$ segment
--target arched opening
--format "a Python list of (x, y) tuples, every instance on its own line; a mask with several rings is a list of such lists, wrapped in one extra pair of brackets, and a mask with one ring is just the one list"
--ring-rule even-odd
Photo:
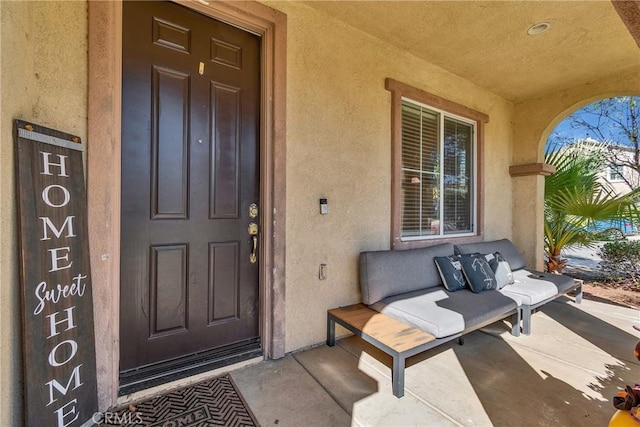
[(563, 271), (567, 264), (566, 251), (572, 249), (601, 247), (603, 241), (623, 238), (636, 232), (637, 215), (634, 193), (640, 186), (640, 96), (626, 95), (597, 99), (576, 108), (557, 123), (546, 139), (544, 154), (544, 162), (553, 166), (556, 172), (544, 179), (544, 241), (545, 265), (548, 271)]
[(640, 76), (636, 71), (607, 77), (597, 81), (552, 93), (516, 104), (514, 110), (513, 142), (512, 149), (512, 167), (519, 168), (529, 167), (530, 174), (522, 175), (512, 175), (512, 204), (513, 212), (512, 237), (515, 244), (522, 250), (528, 263), (539, 269), (544, 268), (544, 235), (543, 222), (544, 200), (544, 147), (549, 136), (560, 122), (573, 112), (595, 101), (612, 97), (629, 95), (640, 96)]
[(542, 133), (539, 141), (538, 152), (543, 157), (546, 145), (558, 127), (566, 126), (567, 120), (573, 115), (588, 107), (603, 101), (624, 98), (635, 98), (637, 102), (640, 102), (640, 90), (632, 91), (611, 92), (594, 95), (568, 105), (560, 106), (561, 110), (555, 112)]

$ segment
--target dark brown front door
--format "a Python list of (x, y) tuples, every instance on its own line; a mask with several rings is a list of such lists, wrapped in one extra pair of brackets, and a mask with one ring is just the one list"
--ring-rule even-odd
[(223, 349), (226, 355), (247, 342), (259, 346), (259, 264), (251, 255), (259, 250), (248, 230), (250, 223), (261, 224), (252, 203), (259, 206), (260, 38), (171, 2), (128, 2), (123, 2), (123, 81), (122, 154), (120, 372), (176, 363), (185, 357)]

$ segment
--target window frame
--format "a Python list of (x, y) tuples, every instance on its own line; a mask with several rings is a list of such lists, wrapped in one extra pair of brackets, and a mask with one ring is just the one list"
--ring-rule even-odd
[[(388, 77), (385, 81), (385, 88), (391, 92), (391, 157), (392, 161), (391, 192), (391, 249), (404, 249), (429, 246), (438, 243), (446, 242), (459, 243), (477, 242), (482, 240), (484, 225), (483, 221), (484, 203), (483, 166), (484, 126), (489, 120), (489, 116), (465, 106), (400, 82)], [(421, 236), (402, 239), (402, 103), (404, 99), (453, 118), (473, 122), (475, 127), (474, 167), (473, 182), (474, 191), (472, 208), (474, 212), (475, 222), (475, 231), (453, 235)]]
[[(437, 116), (438, 142), (438, 161), (441, 166), (441, 171), (438, 178), (438, 188), (441, 194), (444, 194), (444, 182), (445, 178), (444, 167), (444, 137), (446, 121), (461, 123), (470, 126), (472, 130), (471, 151), (472, 155), (470, 161), (466, 162), (471, 168), (472, 173), (470, 174), (472, 196), (470, 199), (470, 204), (471, 216), (470, 220), (471, 230), (448, 234), (440, 227), (439, 234), (428, 234), (413, 236), (400, 236), (402, 242), (418, 240), (426, 240), (443, 239), (476, 236), (477, 213), (477, 121), (453, 114), (447, 111), (430, 106), (423, 103), (406, 97), (402, 97), (402, 106), (408, 103), (425, 111), (432, 113)], [(439, 221), (443, 222), (446, 200), (441, 199), (438, 204), (438, 213)], [(404, 180), (404, 172), (415, 172), (421, 174), (426, 172), (422, 169), (412, 170), (401, 164), (402, 180)], [(401, 234), (402, 232), (402, 222), (401, 225)], [(400, 142), (402, 147), (403, 141)]]
[(614, 183), (621, 182), (625, 182), (625, 164), (614, 163), (608, 166), (607, 171), (607, 180)]

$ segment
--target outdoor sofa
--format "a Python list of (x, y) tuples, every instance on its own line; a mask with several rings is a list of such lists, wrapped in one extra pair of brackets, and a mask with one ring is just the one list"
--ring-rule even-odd
[(525, 260), (512, 242), (507, 239), (493, 241), (456, 245), (455, 250), (457, 254), (484, 253), (482, 254), (500, 252), (508, 262), (513, 275), (514, 283), (509, 284), (502, 288), (503, 293), (519, 300), (522, 320), (522, 333), (528, 336), (531, 332), (531, 317), (536, 309), (562, 295), (575, 290), (575, 302), (579, 304), (582, 300), (582, 282), (566, 275), (546, 273), (527, 268)]
[[(339, 324), (391, 355), (393, 359), (392, 379), (394, 396), (402, 397), (404, 385), (404, 366), (406, 358), (457, 338), (462, 345), (465, 334), (500, 320), (507, 319), (511, 320), (511, 334), (519, 337), (522, 320), (522, 333), (530, 335), (532, 313), (542, 305), (572, 290), (577, 291), (576, 302), (581, 302), (582, 283), (568, 276), (546, 273), (528, 269), (522, 256), (510, 240), (504, 239), (494, 241), (456, 245), (445, 243), (424, 248), (403, 250), (367, 251), (360, 254), (360, 283), (363, 303), (328, 311), (327, 345), (335, 344), (335, 323)], [(465, 277), (460, 284), (460, 274)]]

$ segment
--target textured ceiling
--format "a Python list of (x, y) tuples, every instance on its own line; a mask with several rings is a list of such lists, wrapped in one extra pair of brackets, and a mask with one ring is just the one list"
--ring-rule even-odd
[[(640, 69), (640, 49), (633, 36), (633, 28), (627, 27), (610, 1), (595, 1), (308, 1), (306, 4), (371, 35), (477, 84), (514, 102), (518, 102), (550, 92)], [(526, 29), (538, 22), (549, 22), (552, 26), (545, 34), (529, 36)]]

